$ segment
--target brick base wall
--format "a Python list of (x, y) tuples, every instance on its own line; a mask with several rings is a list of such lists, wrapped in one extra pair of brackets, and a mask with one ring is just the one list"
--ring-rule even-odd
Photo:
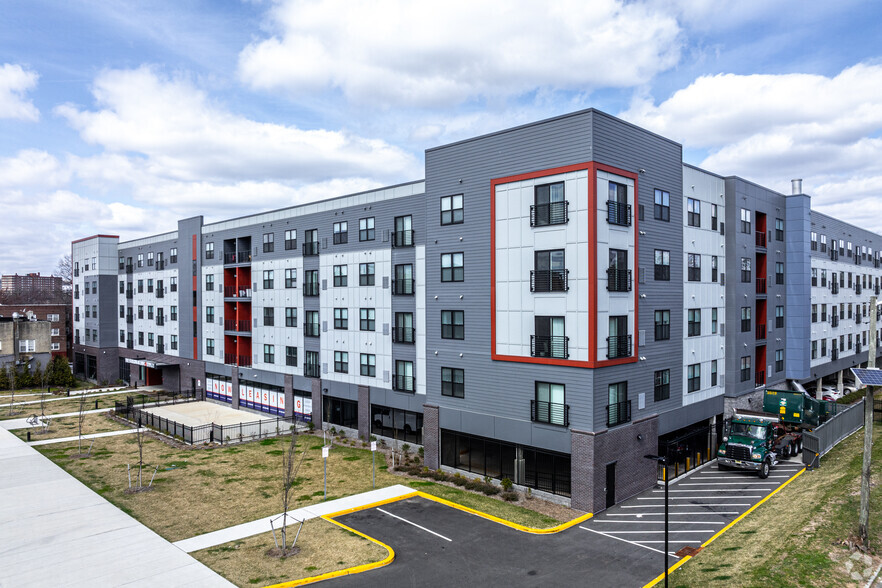
[(358, 436), (363, 440), (368, 440), (371, 434), (370, 409), (370, 388), (366, 386), (358, 386)]
[(315, 423), (316, 430), (323, 430), (322, 415), (322, 383), (321, 379), (311, 379), (312, 416), (312, 422)]
[(423, 431), (424, 465), (431, 469), (438, 469), (440, 466), (440, 449), (439, 407), (427, 404), (423, 406)]
[(735, 398), (726, 397), (724, 400), (724, 418), (727, 419), (733, 416), (735, 408), (756, 411), (762, 411), (763, 407), (764, 389), (759, 389), (745, 395)]
[(292, 417), (294, 413), (293, 377), (290, 373), (284, 376), (284, 390), (285, 406), (284, 417)]
[(232, 390), (231, 407), (235, 409), (239, 409), (239, 372), (238, 367), (233, 367), (231, 370), (231, 380)]

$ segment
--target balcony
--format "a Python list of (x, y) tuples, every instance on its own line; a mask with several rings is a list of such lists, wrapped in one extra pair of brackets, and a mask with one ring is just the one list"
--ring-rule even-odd
[(133, 299), (133, 290), (127, 290), (125, 293), (126, 298), (129, 299)]
[(568, 291), (568, 276), (569, 270), (531, 270), (530, 277), (530, 288), (531, 292), (545, 292)]
[(764, 295), (767, 293), (766, 282), (766, 278), (756, 278), (756, 294), (760, 294)]
[(405, 392), (415, 392), (415, 378), (412, 376), (408, 376), (396, 374), (393, 374), (392, 381), (393, 390)]
[(607, 339), (608, 348), (607, 355), (608, 359), (614, 359), (624, 357), (630, 357), (632, 354), (632, 335), (608, 336)]
[(862, 293), (862, 286), (860, 282), (857, 282), (855, 285), (855, 292), (858, 296), (859, 295)]
[(534, 227), (563, 224), (568, 223), (568, 201), (554, 202), (546, 204), (532, 205), (530, 208), (530, 226)]
[(406, 278), (404, 279), (392, 279), (392, 295), (414, 295), (414, 279), (410, 278)]
[(237, 331), (236, 327), (237, 323), (236, 320), (225, 320), (224, 323), (224, 330), (227, 331)]
[(163, 260), (158, 260), (156, 264), (156, 270), (163, 270), (165, 267), (165, 261)]
[(404, 343), (411, 344), (415, 343), (415, 329), (406, 327), (393, 327), (392, 332), (393, 342), (398, 343)]
[(831, 323), (832, 327), (837, 327), (839, 324), (839, 315), (834, 312), (831, 317)]
[(133, 322), (133, 315), (127, 315), (126, 317), (126, 321), (128, 324), (132, 324)]
[(531, 421), (569, 427), (569, 421), (568, 417), (569, 409), (568, 405), (543, 401), (531, 400)]
[(765, 370), (757, 370), (755, 374), (755, 387), (761, 387), (765, 385)]
[(304, 282), (303, 287), (303, 295), (308, 297), (312, 297), (319, 296), (319, 282)]
[[(241, 264), (244, 263), (250, 263), (252, 259), (251, 255), (249, 251), (241, 251), (237, 253), (237, 263)], [(248, 365), (250, 365), (250, 361), (249, 363)]]
[(631, 421), (631, 400), (626, 400), (624, 401), (615, 403), (607, 406), (607, 426), (611, 427)]
[(250, 355), (247, 356), (243, 355), (237, 355), (237, 365), (241, 367), (250, 367), (252, 364), (252, 359)]
[(163, 326), (165, 322), (164, 320), (164, 316), (162, 315), (157, 315), (155, 319), (155, 324), (158, 326)]
[(304, 335), (310, 337), (319, 337), (320, 335), (319, 323), (315, 322), (304, 322)]
[(125, 272), (129, 274), (133, 273), (133, 265), (131, 264), (127, 264), (125, 267)]
[(164, 289), (162, 288), (157, 288), (156, 291), (156, 298), (164, 298)]
[(403, 231), (392, 231), (392, 247), (414, 247), (414, 230), (405, 230)]
[(317, 363), (305, 363), (304, 366), (304, 375), (307, 377), (320, 378), (320, 365)]
[(237, 360), (237, 356), (234, 354), (228, 354), (228, 353), (224, 355), (224, 363), (226, 364), (235, 365)]
[(836, 294), (838, 294), (839, 290), (839, 286), (838, 281), (835, 280), (831, 282), (831, 293), (835, 295)]
[(312, 256), (319, 255), (319, 243), (320, 242), (316, 241), (309, 242), (303, 243), (302, 248), (302, 254), (305, 256)]
[(539, 336), (531, 335), (531, 357), (541, 357), (565, 359), (569, 357), (568, 350), (568, 342), (569, 338), (564, 336)]
[(611, 200), (607, 200), (607, 223), (620, 226), (631, 226), (631, 205)]
[(757, 324), (756, 329), (756, 340), (764, 340), (767, 338), (766, 331), (766, 324)]
[(233, 264), (237, 263), (237, 256), (236, 252), (225, 252), (224, 255), (224, 264), (226, 265)]
[(156, 346), (156, 353), (160, 354), (164, 353), (164, 344), (159, 344), (159, 342)]
[(839, 353), (837, 348), (833, 348), (831, 352), (831, 358), (833, 361), (838, 360)]
[(237, 327), (237, 332), (250, 333), (252, 329), (252, 324), (250, 320), (238, 320), (237, 323), (238, 329)]
[(765, 248), (767, 247), (766, 238), (768, 237), (764, 231), (755, 231), (755, 241), (756, 247)]
[(624, 269), (608, 268), (607, 271), (607, 290), (611, 292), (627, 292), (631, 291), (632, 285), (632, 274), (631, 270)]

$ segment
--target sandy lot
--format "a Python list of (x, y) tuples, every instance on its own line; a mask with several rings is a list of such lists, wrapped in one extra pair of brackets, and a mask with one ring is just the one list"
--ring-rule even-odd
[(267, 415), (263, 415), (237, 410), (206, 401), (188, 403), (145, 408), (144, 410), (158, 416), (172, 420), (187, 426), (195, 426), (212, 423), (220, 425), (227, 425), (266, 420), (273, 420), (278, 417)]

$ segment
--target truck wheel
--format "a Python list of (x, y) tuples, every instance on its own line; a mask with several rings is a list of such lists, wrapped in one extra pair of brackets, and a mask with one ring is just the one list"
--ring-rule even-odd
[(791, 454), (794, 458), (798, 458), (799, 456), (799, 451), (798, 444), (795, 440), (792, 444), (791, 450)]
[(781, 460), (785, 460), (789, 459), (791, 452), (790, 444), (786, 443), (781, 449)]
[(758, 473), (759, 479), (765, 479), (769, 476), (771, 464), (768, 458), (763, 461), (762, 465)]

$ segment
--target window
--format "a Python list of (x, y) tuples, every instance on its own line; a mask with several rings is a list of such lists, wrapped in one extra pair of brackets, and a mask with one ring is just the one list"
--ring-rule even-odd
[(669, 222), (670, 218), (670, 196), (669, 192), (655, 189), (654, 194), (654, 219)]
[(274, 307), (265, 307), (263, 310), (263, 326), (274, 326)]
[(171, 277), (170, 280), (170, 291), (173, 292), (177, 292), (178, 288), (177, 277)]
[[(818, 286), (818, 268), (811, 268), (811, 285), (815, 287)], [(778, 265), (778, 263), (777, 262), (776, 265), (776, 269)]]
[(154, 291), (154, 283), (153, 279), (147, 279), (147, 292), (149, 293), (153, 293)]
[[(782, 371), (784, 367), (784, 349), (779, 349), (775, 351), (775, 371), (778, 372)], [(835, 338), (834, 341), (835, 344)]]
[(568, 426), (568, 411), (565, 402), (565, 385), (556, 383), (540, 382), (538, 380), (535, 384), (535, 397), (532, 410), (532, 421), (564, 426)]
[(170, 336), (170, 347), (173, 351), (178, 349), (178, 336), (173, 334), (171, 335)]
[[(545, 357), (564, 358), (568, 357), (567, 340), (565, 333), (565, 318), (561, 316), (535, 316), (534, 321), (534, 334), (531, 338), (531, 355), (535, 357)], [(442, 311), (442, 338), (444, 331), (444, 311)]]
[(441, 310), (441, 335), (442, 339), (451, 339), (464, 340), (464, 311), (460, 310)]
[(124, 294), (125, 292), (125, 281), (121, 281), (123, 280), (119, 281), (119, 294)]
[(303, 296), (319, 296), (319, 270), (305, 270), (304, 275)]
[(631, 207), (628, 203), (628, 196), (627, 198), (628, 187), (624, 184), (610, 181), (608, 184), (607, 221), (610, 224), (624, 226), (630, 226), (631, 222)]
[(564, 182), (558, 182), (550, 184), (539, 185), (534, 187), (534, 204), (531, 208), (531, 226), (545, 226), (559, 224), (564, 224), (568, 222), (568, 216), (567, 212), (568, 204), (564, 199)]
[(718, 206), (715, 204), (711, 204), (711, 230), (718, 230)]
[[(780, 285), (784, 284), (784, 262), (775, 262), (776, 284)], [(813, 275), (813, 285), (815, 285), (817, 279), (817, 275)]]
[(413, 327), (413, 313), (407, 312), (395, 312), (395, 324), (393, 332), (393, 342), (400, 343), (415, 343), (415, 331)]
[(701, 309), (689, 309), (687, 314), (688, 316), (688, 327), (687, 336), (700, 336), (701, 332)]
[(718, 328), (718, 308), (715, 307), (711, 309), (711, 334), (717, 334)]
[(376, 377), (376, 356), (373, 354), (366, 354), (362, 353), (360, 356), (360, 375), (371, 377)]
[(274, 252), (274, 233), (264, 233), (263, 236), (263, 253)]
[(656, 310), (654, 314), (655, 316), (655, 341), (670, 340), (670, 310)]
[(821, 357), (826, 357), (827, 355), (827, 340), (822, 338), (821, 343)]
[(274, 289), (274, 270), (263, 270), (263, 289), (267, 290), (268, 289)]
[(274, 364), (274, 345), (270, 344), (264, 344), (263, 349), (264, 363), (270, 364)]
[(413, 366), (413, 362), (405, 360), (395, 360), (395, 371), (393, 375), (393, 389), (405, 392), (415, 392), (415, 382)]
[(206, 355), (211, 355), (212, 357), (215, 353), (215, 340), (211, 338), (206, 338), (205, 343), (205, 351)]
[(628, 331), (628, 316), (610, 316), (608, 324), (609, 330), (607, 358), (611, 359), (630, 356), (632, 352), (631, 348), (632, 338)]
[(394, 218), (394, 231), (392, 237), (392, 247), (412, 247), (414, 244), (414, 232), (412, 229), (412, 217), (409, 215)]
[(747, 234), (751, 234), (751, 211), (746, 209), (740, 209), (741, 223), (741, 232)]
[(177, 306), (171, 306), (170, 309), (170, 319), (173, 321), (177, 321)]
[[(820, 251), (824, 254), (827, 250), (827, 235), (820, 235)], [(783, 221), (781, 221), (781, 229), (782, 227), (781, 235), (781, 239), (778, 240), (783, 240)], [(776, 230), (777, 228), (777, 219), (776, 221)], [(777, 229), (776, 232), (777, 235)]]
[(441, 367), (441, 391), (443, 396), (449, 396), (459, 398), (464, 398), (464, 369)]
[(711, 256), (711, 281), (716, 283), (718, 279), (718, 256)]
[[(137, 310), (138, 319), (143, 319), (144, 317), (144, 309), (143, 305), (138, 305)], [(86, 306), (86, 310), (88, 311), (89, 306)]]
[[(140, 331), (138, 333), (138, 345), (143, 346), (144, 342), (144, 333)], [(88, 330), (86, 330), (87, 334), (88, 337)]]
[(348, 352), (338, 351), (334, 351), (334, 369), (335, 373), (348, 373)]
[(461, 251), (457, 253), (447, 253), (441, 255), (441, 282), (462, 282), (464, 278), (464, 255)]
[(441, 225), (459, 224), (463, 223), (463, 194), (448, 196), (442, 197), (440, 201), (441, 219)]
[(348, 308), (334, 308), (334, 329), (340, 330), (344, 330), (348, 329)]
[(811, 322), (815, 324), (818, 320), (818, 305), (816, 304), (812, 304), (811, 307)]
[[(214, 306), (206, 306), (205, 309), (206, 323), (214, 323)], [(152, 310), (152, 307), (149, 307), (148, 310)]]
[(214, 242), (207, 242), (205, 245), (204, 259), (214, 259)]
[(319, 311), (306, 310), (305, 312), (304, 335), (312, 337), (319, 337)]
[(371, 241), (375, 239), (375, 217), (369, 217), (367, 218), (360, 219), (359, 224), (359, 241)]
[(346, 287), (348, 282), (348, 265), (333, 265), (333, 283), (334, 287)]
[(360, 331), (375, 331), (375, 308), (360, 308)]
[(297, 327), (297, 307), (285, 307), (285, 327)]
[(741, 307), (741, 332), (751, 332), (751, 307)]
[[(59, 351), (61, 348), (60, 343), (54, 342), (55, 343), (50, 343), (50, 351)], [(122, 340), (119, 342), (123, 342)]]
[(670, 395), (670, 369), (665, 369), (654, 372), (654, 400), (657, 402), (669, 399)]
[[(205, 279), (205, 291), (214, 291), (214, 274), (206, 274)], [(140, 287), (140, 280), (139, 282), (139, 289)]]
[(307, 377), (320, 377), (321, 368), (320, 363), (320, 354), (316, 351), (305, 351), (305, 356), (304, 375)]
[(137, 267), (143, 267), (143, 254), (138, 254), (137, 257)]
[(298, 363), (298, 354), (297, 347), (285, 346), (286, 354), (286, 366), (296, 367)]
[(812, 360), (817, 359), (818, 353), (818, 341), (814, 340), (812, 341), (811, 342), (811, 358)]
[[(783, 219), (775, 218), (775, 239), (778, 241), (784, 241), (784, 223)], [(826, 251), (826, 236), (822, 234), (821, 238), (822, 246), (822, 251)]]
[(558, 250), (534, 251), (534, 269), (531, 273), (531, 291), (538, 292), (566, 291), (568, 288), (564, 249)]
[(631, 290), (631, 273), (628, 267), (628, 253), (626, 250), (614, 249), (609, 249), (609, 266), (607, 270), (607, 290), (613, 292), (627, 292)]
[(820, 308), (821, 310), (821, 322), (826, 322), (827, 320), (827, 304), (821, 304)]
[(171, 248), (170, 251), (170, 263), (176, 263), (178, 254), (177, 248)]
[(701, 258), (700, 254), (688, 253), (688, 281), (701, 281)]
[(740, 365), (741, 363), (740, 381), (744, 382), (750, 380), (751, 360), (751, 356), (745, 356), (741, 358)]
[(742, 257), (741, 260), (741, 283), (751, 283), (751, 259)]
[(700, 390), (701, 384), (700, 363), (687, 365), (687, 393), (694, 392)]
[(627, 398), (627, 382), (619, 382), (608, 385), (608, 396), (609, 402), (608, 409), (608, 418), (607, 422), (608, 426), (613, 426), (627, 422), (631, 420), (630, 409), (630, 402)]
[(784, 328), (784, 305), (780, 305), (776, 307), (775, 312), (776, 324), (776, 328)]
[(375, 265), (374, 263), (361, 263), (359, 266), (359, 286), (371, 286), (375, 285), (375, 273), (374, 269)]
[(654, 274), (655, 280), (666, 281), (670, 281), (670, 251), (666, 250), (654, 250)]
[(394, 274), (392, 282), (392, 294), (397, 295), (414, 295), (413, 265), (409, 264), (394, 265)]
[(147, 337), (147, 344), (150, 348), (154, 346), (154, 334), (148, 332)]
[(295, 250), (297, 242), (297, 233), (296, 229), (290, 229), (286, 230), (284, 235), (285, 241), (284, 246), (286, 250)]
[(60, 315), (58, 314), (48, 314), (47, 316), (47, 320), (51, 322), (59, 322), (60, 320)]
[(348, 243), (348, 221), (342, 221), (340, 222), (333, 223), (333, 244), (343, 244)]
[(687, 222), (688, 226), (696, 227), (700, 227), (700, 201), (696, 199), (687, 198)]
[(718, 365), (717, 360), (711, 360), (711, 387), (714, 387), (718, 385)]
[(811, 241), (810, 242), (810, 248), (813, 252), (818, 250), (818, 234), (815, 232), (811, 232), (810, 237)]

